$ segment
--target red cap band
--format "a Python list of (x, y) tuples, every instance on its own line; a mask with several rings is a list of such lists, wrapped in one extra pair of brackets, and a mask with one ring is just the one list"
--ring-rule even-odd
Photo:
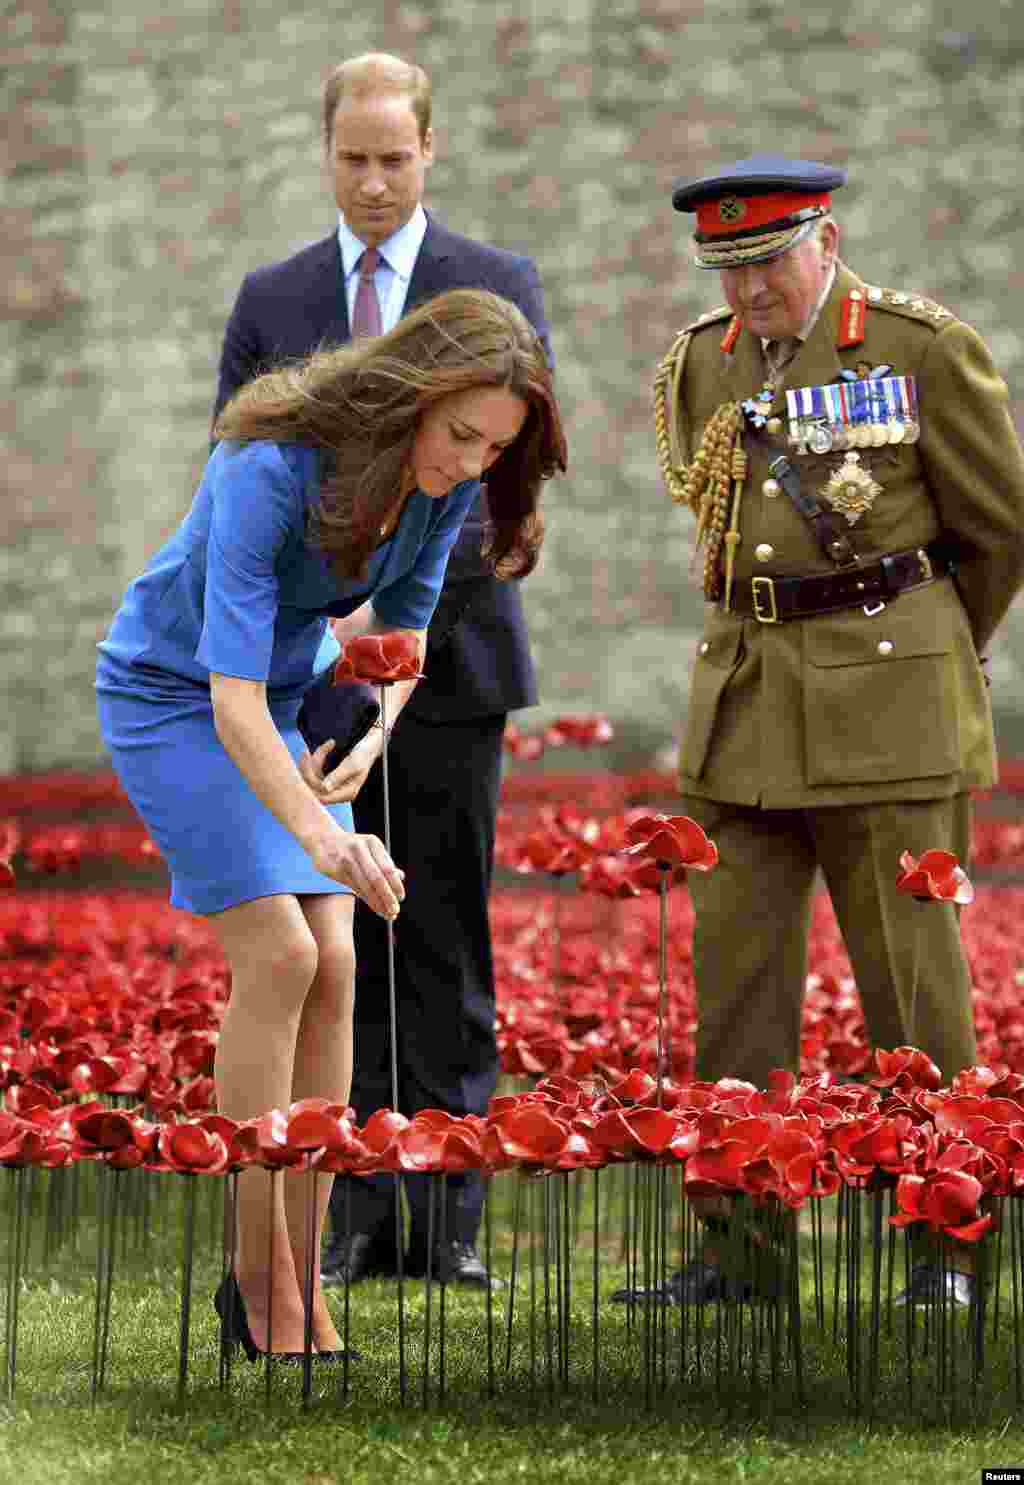
[(831, 193), (774, 193), (758, 196), (723, 195), (698, 204), (696, 212), (698, 234), (706, 238), (731, 237), (775, 224), (784, 225), (788, 217), (810, 208), (822, 208), (827, 212), (831, 206)]

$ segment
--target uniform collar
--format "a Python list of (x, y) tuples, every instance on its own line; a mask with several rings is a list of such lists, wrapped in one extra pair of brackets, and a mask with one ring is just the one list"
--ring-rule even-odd
[[(806, 338), (786, 368), (775, 393), (772, 408), (776, 413), (785, 406), (785, 389), (827, 384), (836, 380), (842, 368), (837, 345), (840, 335), (840, 318), (844, 299), (855, 289), (864, 292), (863, 283), (837, 259), (835, 275), (820, 305)], [(752, 396), (764, 382), (764, 368), (760, 338), (748, 333), (741, 334), (736, 345), (730, 383), (735, 400), (742, 401)]]

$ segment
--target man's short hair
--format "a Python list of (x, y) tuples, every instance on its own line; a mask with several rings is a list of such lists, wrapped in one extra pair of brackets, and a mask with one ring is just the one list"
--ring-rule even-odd
[(344, 61), (333, 69), (326, 79), (323, 96), (323, 123), (325, 143), (330, 144), (336, 112), (344, 97), (361, 98), (385, 95), (407, 96), (417, 123), (421, 143), (425, 141), (431, 124), (432, 96), (430, 80), (422, 68), (395, 55), (383, 53), (367, 53)]

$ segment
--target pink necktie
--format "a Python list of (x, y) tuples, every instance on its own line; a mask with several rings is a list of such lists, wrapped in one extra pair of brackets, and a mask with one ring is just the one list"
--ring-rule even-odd
[(381, 312), (373, 276), (381, 260), (376, 248), (369, 247), (365, 250), (360, 261), (360, 272), (353, 309), (352, 337), (379, 336), (382, 332)]

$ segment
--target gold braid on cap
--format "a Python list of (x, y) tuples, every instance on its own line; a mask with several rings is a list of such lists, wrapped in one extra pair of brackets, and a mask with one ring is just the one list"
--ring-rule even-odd
[[(742, 446), (743, 415), (738, 403), (722, 403), (707, 424), (691, 465), (684, 464), (679, 446), (675, 411), (691, 331), (681, 331), (658, 367), (654, 383), (654, 411), (657, 454), (666, 485), (673, 502), (689, 507), (697, 519), (696, 545), (704, 543), (703, 586), (704, 596), (712, 602), (723, 596), (727, 608), (731, 596), (736, 547), (739, 543), (739, 508), (747, 470), (747, 458)], [(724, 575), (720, 564), (723, 546), (725, 550)]]

